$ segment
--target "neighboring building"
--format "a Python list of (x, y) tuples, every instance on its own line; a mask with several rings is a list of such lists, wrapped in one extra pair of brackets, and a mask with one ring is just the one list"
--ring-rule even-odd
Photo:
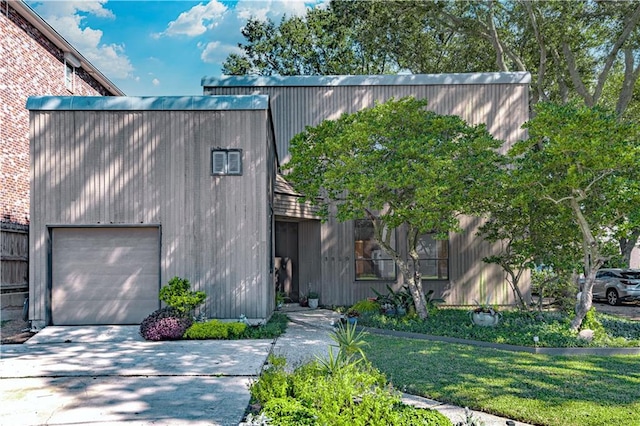
[[(403, 283), (392, 261), (374, 242), (368, 221), (320, 222), (313, 207), (297, 203), (299, 196), (277, 172), (278, 161), (287, 161), (289, 140), (306, 126), (372, 105), (376, 102), (410, 95), (431, 100), (430, 107), (441, 114), (457, 114), (471, 123), (486, 123), (493, 135), (506, 141), (504, 149), (526, 135), (520, 126), (528, 119), (528, 73), (494, 73), (459, 75), (293, 77), (204, 79), (204, 97), (129, 98), (63, 97), (30, 97), (33, 199), (31, 217), (30, 318), (37, 327), (48, 324), (113, 324), (136, 323), (159, 306), (158, 289), (174, 276), (190, 279), (193, 288), (207, 292), (206, 316), (222, 318), (268, 318), (275, 307), (275, 275), (287, 275), (281, 284), (294, 301), (301, 292), (318, 291), (322, 304), (350, 304), (390, 285), (397, 287)], [(424, 287), (451, 304), (467, 304), (491, 294), (493, 303), (513, 303), (513, 295), (500, 268), (481, 261), (493, 248), (474, 235), (481, 220), (468, 217), (463, 220), (464, 231), (442, 242), (423, 236)], [(404, 243), (398, 234), (398, 247)], [(529, 294), (527, 281), (523, 292)]]
[[(344, 113), (351, 113), (389, 99), (410, 96), (430, 101), (428, 107), (439, 114), (458, 115), (471, 124), (485, 123), (494, 137), (505, 141), (503, 152), (527, 134), (521, 127), (528, 118), (530, 73), (478, 73), (472, 74), (346, 76), (305, 76), (283, 77), (233, 76), (218, 78), (203, 78), (202, 83), (205, 95), (227, 95), (260, 94), (269, 96), (279, 160), (283, 163), (289, 159), (289, 141), (307, 125), (316, 126), (326, 119), (335, 119)], [(375, 244), (371, 223), (365, 220), (339, 223), (333, 218), (322, 224), (309, 211), (303, 212), (292, 208), (296, 197), (288, 191), (289, 195), (278, 195), (289, 200), (288, 207), (278, 204), (274, 213), (276, 217), (276, 256), (291, 259), (293, 275), (290, 285), (284, 287), (291, 299), (297, 300), (299, 292), (307, 292), (309, 287), (321, 294), (321, 303), (338, 305), (349, 304), (373, 295), (372, 288), (385, 293), (388, 283), (398, 289), (402, 284), (402, 279), (391, 258)], [(514, 303), (515, 299), (501, 268), (483, 263), (482, 258), (492, 253), (492, 248), (475, 234), (480, 223), (479, 219), (468, 217), (462, 220), (464, 232), (451, 234), (448, 241), (439, 241), (426, 234), (421, 241), (424, 290), (434, 290), (434, 297), (443, 297), (448, 304), (463, 305), (491, 296), (493, 303), (504, 304)], [(522, 283), (524, 295), (529, 295), (529, 283), (526, 275)], [(406, 245), (398, 233), (397, 248)]]
[[(0, 1), (0, 139), (1, 143), (0, 162), (0, 221), (2, 225), (2, 250), (1, 267), (3, 297), (2, 306), (9, 304), (21, 304), (25, 294), (19, 291), (27, 289), (28, 252), (22, 249), (27, 247), (30, 202), (29, 143), (29, 112), (24, 108), (28, 97), (36, 95), (124, 95), (121, 91), (29, 7), (21, 1)], [(11, 296), (6, 291), (17, 292)]]

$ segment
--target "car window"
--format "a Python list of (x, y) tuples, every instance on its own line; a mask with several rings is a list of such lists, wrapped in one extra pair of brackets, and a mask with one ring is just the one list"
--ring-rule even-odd
[(640, 271), (626, 271), (622, 273), (622, 275), (623, 277), (629, 279), (640, 279)]

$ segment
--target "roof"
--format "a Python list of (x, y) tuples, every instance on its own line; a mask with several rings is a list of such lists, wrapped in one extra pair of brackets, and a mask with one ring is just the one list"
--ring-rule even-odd
[(407, 85), (448, 85), (483, 84), (529, 84), (532, 76), (527, 72), (492, 72), (490, 73), (466, 73), (432, 74), (390, 75), (364, 75), (318, 76), (237, 76), (203, 77), (201, 83), (202, 87), (252, 87), (275, 86), (363, 86), (378, 85), (382, 86)]
[(301, 194), (300, 194), (294, 190), (292, 185), (288, 182), (284, 176), (278, 173), (276, 176), (274, 191), (283, 194), (292, 196), (301, 197)]
[(105, 76), (81, 54), (30, 7), (21, 0), (10, 2), (11, 7), (26, 20), (40, 31), (44, 36), (65, 53), (70, 53), (81, 61), (81, 67), (109, 92), (113, 95), (120, 96), (125, 95), (118, 87)]
[(151, 97), (113, 97), (91, 96), (86, 97), (78, 96), (35, 96), (27, 98), (26, 109), (31, 110), (54, 111), (88, 110), (103, 111), (142, 111), (213, 110), (267, 110), (269, 105), (267, 95), (233, 95), (231, 96), (173, 96)]

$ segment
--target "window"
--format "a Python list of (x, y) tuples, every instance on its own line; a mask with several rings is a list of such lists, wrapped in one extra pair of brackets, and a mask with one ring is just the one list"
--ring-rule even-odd
[(212, 149), (211, 164), (212, 175), (242, 175), (242, 150), (236, 149)]
[[(396, 280), (396, 270), (394, 260), (379, 246), (374, 237), (374, 230), (372, 220), (356, 220), (354, 224), (355, 234), (355, 268), (356, 272), (355, 276), (356, 280)], [(395, 237), (395, 233), (391, 234), (391, 244), (394, 249), (396, 244)]]
[(65, 61), (65, 75), (64, 73), (65, 86), (70, 92), (74, 92), (74, 78), (75, 70), (73, 66)]
[(419, 237), (417, 245), (417, 249), (420, 261), (420, 270), (422, 275), (422, 279), (427, 280), (448, 280), (449, 259), (448, 254), (448, 240), (438, 240), (434, 238), (434, 234), (429, 233)]

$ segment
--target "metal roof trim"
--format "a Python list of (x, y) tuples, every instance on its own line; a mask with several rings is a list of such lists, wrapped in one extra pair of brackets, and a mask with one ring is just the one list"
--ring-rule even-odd
[(269, 97), (265, 95), (235, 95), (233, 96), (174, 96), (152, 97), (125, 97), (79, 96), (34, 96), (27, 99), (26, 108), (30, 110), (53, 111), (85, 111), (89, 110), (96, 111), (193, 111), (216, 110), (267, 110), (269, 106)]
[(238, 76), (202, 77), (201, 86), (206, 87), (245, 87), (294, 86), (367, 86), (376, 85), (380, 86), (407, 85), (460, 85), (483, 84), (529, 84), (531, 80), (531, 74), (527, 72), (493, 72), (489, 73), (466, 73), (432, 74), (390, 75), (339, 75), (329, 76)]

